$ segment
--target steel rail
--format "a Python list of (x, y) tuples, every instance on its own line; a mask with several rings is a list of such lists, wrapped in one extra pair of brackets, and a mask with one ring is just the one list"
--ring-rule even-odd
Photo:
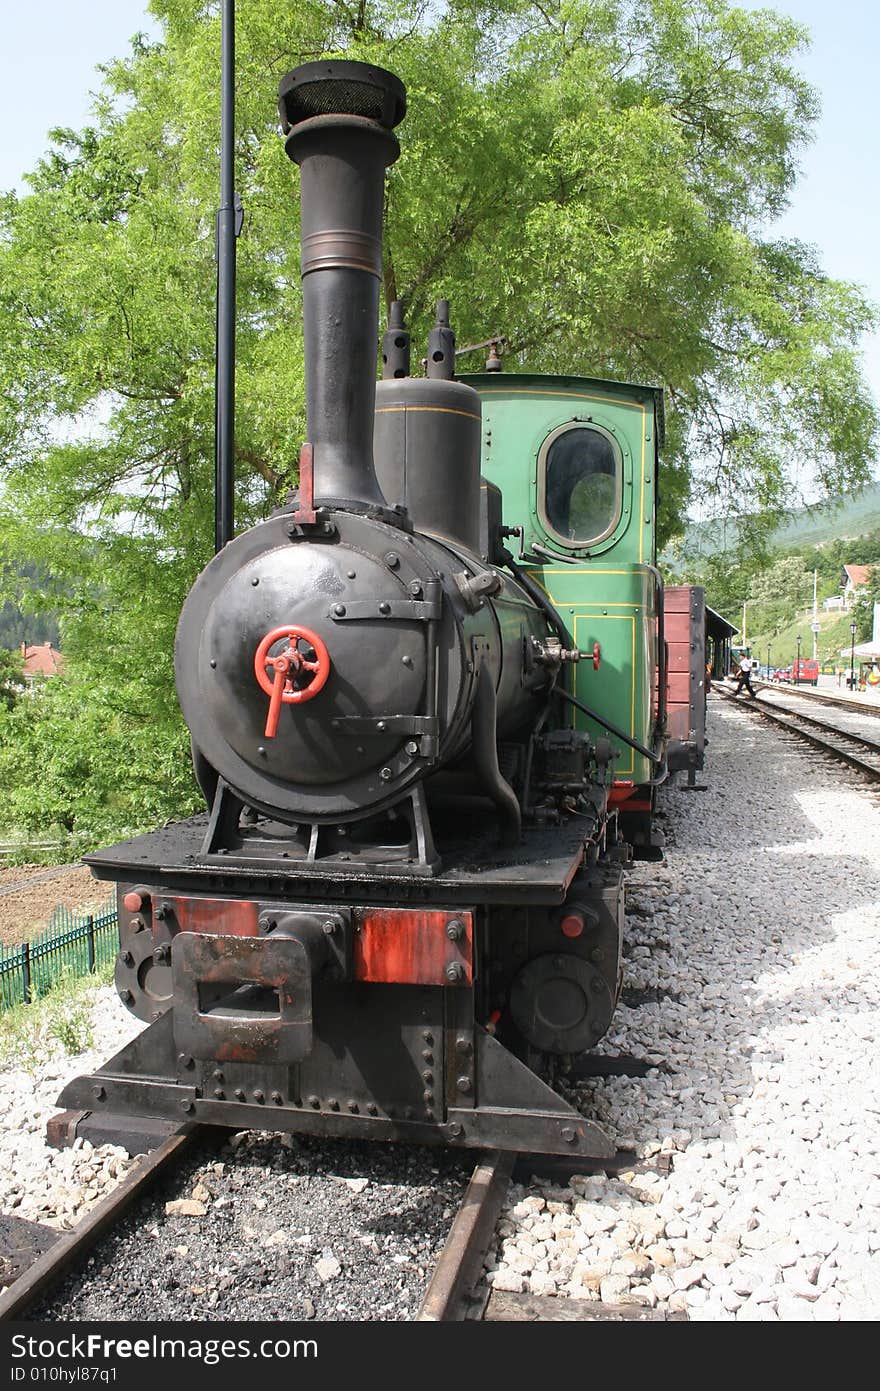
[(516, 1153), (494, 1151), (484, 1156), (476, 1165), (460, 1207), (448, 1235), (416, 1317), (416, 1321), (445, 1322), (464, 1321), (468, 1313), (468, 1296), (477, 1277), (497, 1222), (517, 1157)]
[(67, 864), (53, 867), (42, 872), (0, 887), (0, 897), (26, 891), (32, 887), (45, 883), (71, 873), (78, 865)]
[(141, 1193), (152, 1185), (190, 1149), (207, 1128), (195, 1123), (187, 1123), (134, 1166), (116, 1188), (98, 1203), (70, 1232), (63, 1235), (19, 1277), (10, 1286), (0, 1298), (0, 1322), (18, 1319), (45, 1293), (57, 1284), (119, 1219)]
[(484, 1308), (472, 1295), (499, 1216), (510, 1179), (527, 1184), (534, 1173), (566, 1185), (574, 1174), (641, 1172), (669, 1173), (669, 1156), (657, 1156), (666, 1163), (639, 1160), (633, 1152), (619, 1151), (607, 1159), (497, 1152), (484, 1155), (476, 1166), (418, 1312), (415, 1321), (450, 1322), (463, 1321), (467, 1318), (510, 1321), (598, 1320), (602, 1321), (687, 1319), (687, 1314), (670, 1314), (641, 1306), (543, 1296), (504, 1294), (492, 1289)]
[[(873, 753), (880, 754), (880, 740), (875, 740), (857, 732), (818, 719), (792, 707), (775, 702), (761, 702), (762, 708), (769, 709), (782, 715), (786, 715), (822, 730), (851, 740), (862, 745)], [(848, 715), (853, 713), (850, 708), (844, 712)]]
[[(813, 725), (838, 738), (851, 741), (880, 756), (880, 746), (872, 741), (844, 731), (839, 728), (789, 710), (784, 714), (777, 708), (756, 700), (749, 700), (748, 708), (779, 728), (787, 731), (833, 759), (843, 763), (873, 780), (880, 780), (880, 766), (867, 762), (853, 754), (797, 725), (797, 719)], [(739, 700), (730, 692), (722, 691), (716, 690), (727, 701), (740, 705)]]
[[(858, 714), (865, 714), (874, 718), (880, 717), (880, 705), (871, 705), (848, 696), (833, 696), (819, 689), (802, 684), (768, 682), (763, 680), (755, 680), (753, 683), (758, 691), (762, 689), (795, 695), (816, 703)], [(718, 686), (713, 685), (714, 690), (722, 689)]]

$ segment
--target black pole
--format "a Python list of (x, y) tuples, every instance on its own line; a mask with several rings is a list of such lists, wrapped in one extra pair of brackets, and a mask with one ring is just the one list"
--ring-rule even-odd
[(554, 693), (560, 696), (602, 727), (655, 764), (659, 764), (664, 761), (661, 756), (653, 752), (640, 742), (627, 734), (563, 688), (556, 686)]
[(851, 660), (849, 684), (849, 689), (854, 692), (856, 688), (854, 665), (854, 649), (855, 643), (856, 623), (850, 624), (851, 638)]
[(234, 39), (234, 0), (221, 0), (221, 111), (220, 204), (216, 224), (217, 281), (215, 396), (215, 553), (220, 551), (234, 535), (234, 385), (235, 363), (236, 241), (240, 228), (240, 206), (234, 192), (234, 76), (235, 62)]

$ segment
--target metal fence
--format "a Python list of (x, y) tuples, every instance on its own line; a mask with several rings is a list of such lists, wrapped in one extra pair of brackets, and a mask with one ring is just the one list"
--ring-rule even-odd
[(113, 960), (118, 949), (118, 927), (115, 901), (111, 899), (104, 911), (96, 915), (78, 915), (63, 907), (57, 907), (53, 912), (46, 930), (33, 940), (11, 947), (0, 946), (0, 1011), (34, 1000), (45, 994), (63, 974), (84, 975)]

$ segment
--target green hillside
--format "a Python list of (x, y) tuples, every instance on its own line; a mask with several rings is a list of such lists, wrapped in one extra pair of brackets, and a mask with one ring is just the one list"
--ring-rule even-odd
[[(801, 637), (801, 658), (813, 657), (812, 610), (805, 608), (789, 621), (784, 621), (777, 631), (755, 633), (749, 632), (748, 638), (753, 654), (762, 665), (766, 662), (768, 643), (770, 648), (770, 662), (773, 667), (786, 667), (792, 664), (798, 655), (797, 636)], [(853, 615), (850, 611), (825, 612), (820, 610), (818, 614), (820, 629), (818, 636), (818, 660), (822, 663), (832, 662), (839, 665), (846, 665), (846, 660), (840, 653), (850, 650), (852, 638), (850, 627)], [(856, 636), (857, 643), (864, 639)]]
[[(822, 545), (834, 539), (846, 537), (855, 538), (880, 529), (880, 481), (855, 494), (842, 497), (835, 504), (805, 509), (795, 512), (771, 534), (768, 544), (770, 549), (783, 550), (793, 547)], [(749, 527), (749, 518), (737, 519), (722, 519), (688, 525), (685, 533), (683, 547), (686, 553), (710, 555), (735, 548), (741, 530)]]
[(0, 648), (15, 650), (24, 642), (31, 644), (50, 642), (57, 648), (60, 644), (57, 612), (48, 606), (47, 597), (53, 586), (45, 572), (38, 566), (28, 562), (19, 562), (0, 567)]

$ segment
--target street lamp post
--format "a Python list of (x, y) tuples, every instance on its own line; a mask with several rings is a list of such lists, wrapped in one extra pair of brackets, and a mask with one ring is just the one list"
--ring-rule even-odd
[(797, 657), (794, 678), (794, 683), (798, 685), (801, 673), (800, 668), (801, 638), (799, 634), (796, 639), (797, 645)]
[(849, 685), (850, 689), (854, 691), (856, 686), (854, 664), (854, 654), (856, 627), (856, 623), (853, 621), (850, 625), (851, 639), (851, 660)]
[(768, 643), (767, 648), (767, 678), (769, 682), (771, 673), (770, 656), (771, 658), (771, 645), (772, 644)]

